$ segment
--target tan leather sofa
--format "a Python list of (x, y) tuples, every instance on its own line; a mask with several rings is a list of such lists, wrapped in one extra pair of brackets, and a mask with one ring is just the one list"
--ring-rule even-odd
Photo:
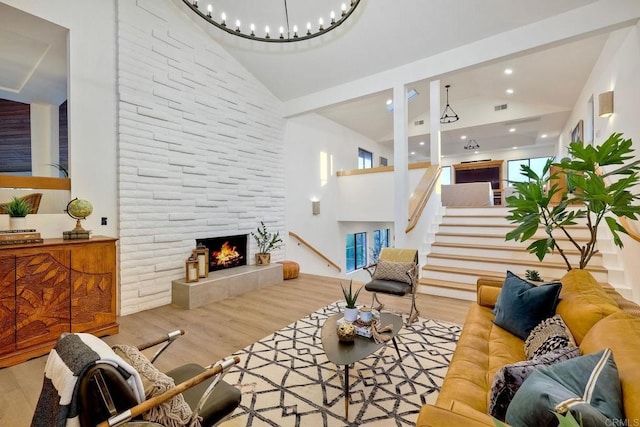
[[(427, 404), (422, 407), (416, 425), (420, 427), (435, 426), (495, 426), (492, 418), (487, 415), (488, 401), (495, 372), (503, 365), (525, 360), (524, 341), (494, 324), (492, 310), (499, 294), (502, 282), (490, 279), (479, 279), (477, 283), (477, 303), (473, 304), (469, 312), (443, 385), (435, 404)], [(623, 394), (623, 406), (630, 425), (640, 425), (640, 307), (625, 299), (612, 288), (601, 286), (588, 272), (581, 270), (571, 270), (561, 280), (563, 285), (557, 310), (571, 331), (583, 354), (592, 354), (604, 348), (611, 348), (618, 368)]]

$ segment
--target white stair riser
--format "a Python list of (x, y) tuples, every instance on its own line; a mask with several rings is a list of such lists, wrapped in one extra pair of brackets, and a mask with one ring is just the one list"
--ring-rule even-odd
[(447, 288), (428, 286), (423, 285), (416, 291), (419, 293), (438, 296), (471, 301), (475, 301), (477, 297), (476, 296), (476, 292), (469, 292), (461, 290)]
[(443, 272), (435, 270), (425, 270), (423, 269), (421, 273), (421, 277), (425, 279), (431, 279), (442, 280), (461, 283), (473, 285), (477, 282), (477, 275), (471, 275), (459, 273), (453, 273)]
[[(461, 268), (485, 271), (496, 273), (504, 273), (509, 270), (515, 273), (521, 272), (523, 275), (526, 269), (538, 270), (540, 274), (545, 280), (562, 277), (568, 270), (563, 267), (550, 267), (545, 263), (532, 263), (525, 266), (511, 264), (507, 259), (503, 262), (489, 263), (481, 261), (474, 261), (470, 260), (462, 261), (456, 259), (442, 258), (434, 258), (427, 255), (427, 260), (426, 265), (441, 266), (455, 268)], [(590, 272), (598, 281), (607, 282), (607, 274), (604, 272)]]
[[(522, 242), (511, 240), (507, 241), (502, 237), (486, 237), (463, 235), (459, 234), (453, 235), (444, 235), (438, 234), (434, 237), (437, 242), (466, 244), (473, 244), (491, 246), (501, 246), (521, 248), (526, 248), (533, 240)], [(567, 240), (556, 240), (561, 248), (576, 248)]]
[(447, 207), (444, 211), (444, 215), (459, 216), (471, 216), (475, 217), (490, 216), (506, 216), (510, 213), (508, 208), (495, 208), (497, 207), (489, 208), (453, 208)]
[(511, 223), (503, 217), (478, 217), (468, 216), (454, 217), (446, 216), (442, 218), (441, 225), (462, 224), (478, 226), (501, 225), (506, 225)]
[[(488, 249), (481, 247), (474, 248), (464, 247), (446, 247), (434, 245), (431, 248), (431, 253), (464, 256), (472, 256), (488, 258), (493, 258), (505, 260), (527, 260), (533, 263), (539, 262), (536, 256), (526, 251), (517, 251), (494, 249)], [(564, 261), (560, 254), (556, 253), (547, 254), (544, 259), (544, 262), (555, 262), (560, 263)], [(593, 256), (589, 264), (590, 266), (602, 266), (602, 256)], [(567, 256), (571, 265), (578, 265), (580, 258), (578, 254), (569, 254)]]
[[(516, 228), (494, 226), (490, 225), (485, 226), (481, 225), (472, 226), (466, 226), (442, 224), (438, 228), (438, 233), (450, 233), (465, 234), (471, 236), (481, 234), (490, 234), (505, 235)], [(570, 235), (576, 239), (588, 239), (590, 235), (588, 229), (576, 228), (570, 230)], [(547, 236), (543, 229), (540, 227), (534, 236), (540, 238)], [(561, 232), (554, 232), (555, 237), (560, 238)]]

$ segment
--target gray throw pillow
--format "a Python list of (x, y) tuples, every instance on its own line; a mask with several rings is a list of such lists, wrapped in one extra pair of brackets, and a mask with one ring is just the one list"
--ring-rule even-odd
[(576, 420), (581, 420), (583, 427), (592, 427), (624, 425), (626, 421), (622, 408), (622, 395), (619, 375), (610, 348), (596, 353), (579, 357), (550, 366), (542, 367), (531, 374), (515, 394), (506, 412), (506, 422), (511, 425), (522, 427), (533, 427), (558, 425), (554, 412), (562, 414), (570, 411)]
[(544, 320), (533, 329), (525, 341), (525, 353), (528, 359), (533, 359), (551, 351), (569, 346), (575, 346), (575, 342), (567, 326), (560, 315), (556, 314), (554, 316)]
[(513, 397), (524, 382), (533, 372), (543, 366), (548, 366), (580, 356), (580, 349), (574, 346), (567, 347), (554, 350), (543, 355), (532, 359), (504, 366), (496, 372), (492, 385), (489, 404), (489, 414), (504, 422), (507, 409)]

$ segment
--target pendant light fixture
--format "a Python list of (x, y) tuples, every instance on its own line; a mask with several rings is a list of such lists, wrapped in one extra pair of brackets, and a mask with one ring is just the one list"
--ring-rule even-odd
[(464, 149), (467, 150), (475, 150), (480, 148), (480, 147), (477, 141), (473, 138), (472, 138), (467, 141), (468, 142), (464, 145)]
[(459, 116), (455, 112), (449, 105), (449, 91), (450, 85), (446, 85), (446, 105), (444, 110), (440, 119), (440, 123), (445, 124), (455, 122), (459, 120)]
[[(190, 9), (206, 21), (218, 28), (232, 35), (256, 41), (276, 43), (286, 43), (306, 40), (320, 36), (336, 28), (349, 18), (359, 4), (361, 0), (345, 0), (338, 14), (334, 11), (327, 10), (326, 17), (319, 16), (317, 28), (313, 28), (311, 21), (307, 20), (305, 28), (299, 30), (298, 25), (290, 26), (287, 1), (283, 0), (285, 22), (278, 23), (273, 28), (278, 30), (271, 32), (269, 25), (264, 27), (264, 32), (259, 31), (253, 23), (246, 25), (243, 31), (241, 18), (228, 14), (232, 20), (227, 22), (228, 15), (223, 11), (214, 11), (213, 4), (207, 4), (202, 11), (197, 0), (182, 0)], [(262, 4), (262, 0), (255, 0), (256, 3)]]

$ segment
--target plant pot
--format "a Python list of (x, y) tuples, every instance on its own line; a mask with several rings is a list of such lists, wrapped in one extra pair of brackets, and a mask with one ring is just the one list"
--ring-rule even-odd
[(26, 217), (11, 217), (9, 218), (10, 222), (10, 229), (13, 230), (19, 230), (26, 229)]
[(358, 314), (358, 309), (356, 308), (345, 308), (343, 313), (345, 321), (349, 322), (353, 322), (356, 321)]
[(257, 253), (255, 254), (256, 264), (259, 265), (266, 265), (270, 264), (270, 253)]

